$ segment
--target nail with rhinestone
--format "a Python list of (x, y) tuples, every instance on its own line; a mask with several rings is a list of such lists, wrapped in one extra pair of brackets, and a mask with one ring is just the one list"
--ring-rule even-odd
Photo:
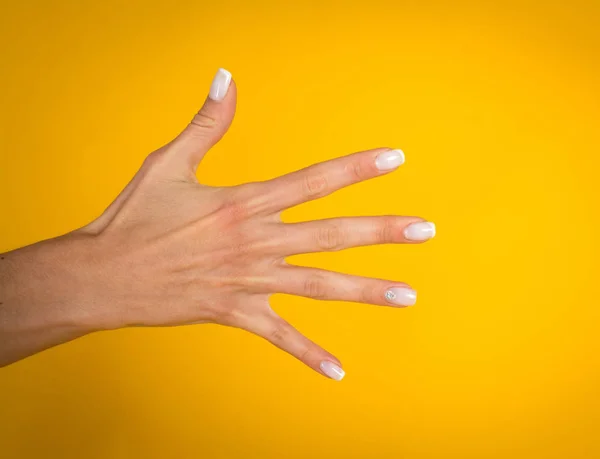
[(413, 306), (416, 302), (416, 291), (409, 288), (401, 287), (394, 287), (387, 290), (384, 295), (386, 300), (390, 303), (394, 305), (403, 306)]

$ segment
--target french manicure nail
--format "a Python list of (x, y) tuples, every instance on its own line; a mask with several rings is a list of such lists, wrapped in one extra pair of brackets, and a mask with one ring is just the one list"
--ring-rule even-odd
[(385, 171), (394, 169), (402, 165), (405, 161), (405, 156), (402, 150), (397, 149), (384, 152), (377, 156), (375, 163), (377, 168), (381, 171)]
[(328, 361), (323, 361), (320, 363), (320, 367), (324, 374), (333, 379), (338, 381), (342, 380), (345, 375), (344, 370), (340, 367), (332, 362)]
[(415, 304), (417, 295), (415, 291), (409, 288), (399, 287), (395, 287), (387, 290), (385, 294), (385, 297), (387, 301), (393, 304), (403, 306), (411, 306)]
[(416, 241), (422, 241), (430, 239), (434, 237), (436, 233), (436, 228), (434, 223), (430, 222), (416, 222), (407, 226), (404, 230), (404, 236), (407, 240)]
[(210, 89), (209, 94), (209, 98), (216, 101), (220, 101), (224, 99), (230, 85), (232, 76), (230, 72), (224, 69), (219, 68), (216, 74), (213, 79)]

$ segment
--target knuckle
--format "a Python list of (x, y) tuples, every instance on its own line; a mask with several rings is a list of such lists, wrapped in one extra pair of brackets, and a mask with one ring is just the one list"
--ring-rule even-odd
[(152, 168), (154, 167), (162, 161), (165, 155), (166, 154), (164, 149), (159, 149), (148, 154), (144, 160), (143, 165), (146, 167)]
[(264, 194), (263, 189), (258, 182), (249, 182), (233, 187), (232, 186), (230, 194), (231, 198), (239, 202), (243, 203), (248, 212), (249, 213), (256, 214), (260, 212), (264, 198)]
[(303, 287), (305, 296), (316, 299), (326, 299), (327, 295), (328, 288), (325, 279), (320, 275), (312, 275), (307, 278), (304, 282), (304, 286)]
[(298, 356), (299, 359), (304, 362), (309, 362), (307, 361), (311, 360), (312, 352), (311, 348), (309, 346), (305, 346), (300, 352)]
[(367, 179), (367, 172), (362, 161), (357, 158), (346, 165), (345, 169), (347, 174), (355, 181), (361, 181)]
[(255, 264), (260, 254), (260, 246), (255, 238), (250, 235), (250, 230), (244, 225), (240, 225), (240, 227), (231, 229), (227, 231), (227, 237), (223, 241), (227, 248), (223, 260), (235, 275), (235, 285), (247, 287), (248, 282), (252, 277), (248, 278), (243, 275), (243, 271), (251, 267), (256, 270)]
[(394, 236), (396, 227), (396, 218), (389, 216), (382, 217), (377, 229), (376, 238), (377, 242), (381, 244), (390, 243), (394, 242), (395, 238)]
[(344, 247), (345, 237), (344, 233), (339, 226), (335, 225), (328, 225), (324, 227), (319, 229), (316, 234), (316, 241), (318, 248), (324, 251), (334, 251), (342, 249)]
[(204, 111), (200, 110), (194, 117), (190, 123), (193, 127), (194, 126), (203, 130), (208, 129), (212, 129), (218, 125), (218, 119), (212, 116)]
[(233, 239), (230, 244), (230, 250), (231, 262), (236, 260), (238, 264), (244, 266), (253, 258), (252, 256), (255, 252), (254, 248), (254, 244), (250, 241), (242, 234), (236, 234), (232, 236)]
[(216, 309), (213, 314), (214, 318), (212, 319), (217, 323), (223, 325), (235, 326), (239, 323), (241, 318), (239, 309), (233, 306), (229, 306)]
[(246, 219), (250, 216), (250, 211), (248, 206), (245, 201), (238, 199), (232, 199), (223, 203), (223, 204), (220, 210), (221, 219), (227, 224), (232, 223), (236, 223), (242, 221)]
[(327, 191), (328, 185), (326, 177), (322, 174), (318, 173), (307, 173), (303, 178), (302, 185), (302, 189), (303, 195), (310, 198), (314, 198), (323, 196)]
[(373, 304), (377, 304), (374, 300), (375, 296), (372, 286), (366, 286), (362, 287), (359, 291), (358, 295), (358, 299), (357, 299), (359, 303)]
[(261, 194), (261, 188), (260, 183), (256, 182), (247, 182), (227, 189), (231, 195), (235, 196), (239, 199), (251, 199), (251, 198)]
[(270, 341), (277, 343), (284, 342), (287, 338), (289, 334), (289, 327), (282, 321), (277, 321), (277, 322), (270, 331), (268, 336)]
[(227, 309), (219, 311), (216, 315), (216, 322), (223, 325), (230, 325), (234, 323), (235, 321), (236, 316), (232, 309), (228, 308)]

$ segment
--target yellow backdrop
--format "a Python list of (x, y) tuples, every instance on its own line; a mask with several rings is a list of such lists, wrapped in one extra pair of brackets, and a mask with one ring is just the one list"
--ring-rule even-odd
[(333, 216), (395, 213), (421, 216), (437, 223), (438, 237), (425, 245), (365, 247), (338, 253), (297, 256), (289, 262), (406, 281), (419, 290), (418, 306), (404, 310), (340, 302), (328, 303), (282, 295), (274, 296), (274, 309), (342, 360), (348, 375), (341, 384), (325, 379), (259, 338), (238, 330), (209, 325), (167, 329), (130, 329), (92, 335), (0, 370), (0, 457), (5, 458), (367, 458), (600, 458), (599, 240), (600, 4), (596, 1), (366, 1), (68, 1), (5, 0), (0, 20), (0, 133), (1, 251), (74, 230), (99, 215), (136, 171), (146, 154), (172, 138), (189, 120), (205, 98), (214, 70), (223, 66), (232, 72), (239, 90), (238, 112), (230, 133), (207, 157), (198, 174), (205, 183), (224, 185), (265, 179), (353, 151), (385, 146), (405, 149), (407, 161), (398, 171), (286, 212), (285, 219), (295, 221)]

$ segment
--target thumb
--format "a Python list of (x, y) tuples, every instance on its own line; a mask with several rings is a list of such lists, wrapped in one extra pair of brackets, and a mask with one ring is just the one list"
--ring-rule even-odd
[(208, 96), (204, 104), (181, 134), (169, 144), (170, 155), (177, 166), (185, 168), (185, 172), (190, 172), (194, 174), (204, 155), (224, 136), (232, 122), (235, 113), (237, 92), (235, 83), (232, 79), (231, 73), (224, 69), (220, 68), (215, 75), (211, 84)]

